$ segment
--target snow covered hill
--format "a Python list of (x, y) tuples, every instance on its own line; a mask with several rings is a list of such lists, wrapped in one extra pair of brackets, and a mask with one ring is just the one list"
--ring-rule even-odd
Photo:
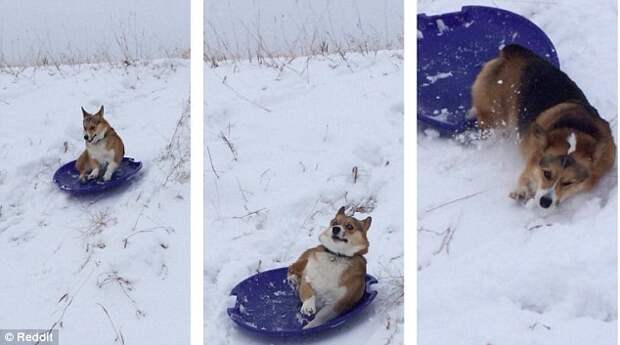
[[(518, 205), (508, 197), (523, 166), (514, 142), (497, 138), (464, 144), (457, 140), (440, 139), (429, 131), (418, 134), (418, 332), (420, 345), (504, 345), (539, 344), (552, 345), (615, 344), (617, 336), (617, 264), (617, 170), (612, 171), (592, 193), (578, 197), (564, 204), (557, 211), (544, 213)], [(557, 48), (562, 68), (575, 80), (604, 118), (610, 121), (615, 137), (617, 133), (616, 3), (612, 1), (498, 1), (467, 3), (501, 7), (529, 17), (548, 34)], [(451, 1), (430, 1), (422, 0), (418, 11), (433, 14), (460, 10), (460, 5)]]
[[(367, 55), (351, 54), (268, 60), (262, 63), (230, 62), (206, 70), (206, 107), (205, 192), (206, 196), (205, 275), (205, 320), (206, 342), (216, 344), (280, 344), (277, 339), (262, 339), (241, 330), (227, 317), (226, 309), (230, 304), (229, 292), (241, 280), (259, 271), (288, 266), (306, 249), (318, 244), (318, 235), (342, 205), (357, 208), (357, 217), (373, 216), (373, 221), (369, 234), (368, 272), (379, 278), (377, 299), (358, 319), (319, 338), (321, 344), (343, 344), (355, 339), (357, 344), (401, 344), (403, 329), (403, 209), (402, 51), (383, 51)], [(316, 339), (282, 341), (291, 344), (316, 343)]]
[[(189, 337), (189, 62), (185, 60), (157, 60), (140, 62), (129, 66), (83, 65), (3, 70), (0, 74), (0, 258), (0, 324), (4, 328), (54, 328), (59, 330), (60, 343), (64, 345), (99, 344), (179, 344), (187, 342)], [(75, 159), (83, 151), (81, 106), (94, 112), (101, 103), (105, 105), (106, 117), (124, 141), (127, 155), (143, 162), (143, 172), (126, 188), (96, 197), (75, 198), (59, 190), (52, 180), (53, 172), (65, 162)]]

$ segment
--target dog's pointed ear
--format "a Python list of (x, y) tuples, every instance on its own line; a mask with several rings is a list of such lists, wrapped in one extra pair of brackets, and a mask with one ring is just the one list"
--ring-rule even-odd
[(102, 104), (100, 108), (94, 115), (94, 116), (99, 117), (103, 117), (104, 111), (104, 107)]
[(372, 222), (372, 217), (368, 216), (370, 217), (368, 217), (362, 221), (362, 225), (365, 232), (367, 232), (369, 229)]
[(82, 106), (81, 108), (83, 115), (84, 118), (91, 116), (91, 114), (89, 114)]
[(595, 147), (593, 152), (591, 155), (592, 162), (595, 163), (599, 162), (602, 159), (606, 157), (614, 157), (615, 155), (614, 150), (615, 152), (615, 146), (612, 144), (605, 142), (599, 142)]
[(546, 134), (544, 128), (538, 124), (534, 122), (531, 126), (531, 134), (533, 139), (534, 139), (537, 146), (541, 150), (547, 147), (548, 143), (547, 135)]
[(341, 215), (345, 215), (345, 208), (343, 205), (338, 211), (336, 215), (336, 216)]

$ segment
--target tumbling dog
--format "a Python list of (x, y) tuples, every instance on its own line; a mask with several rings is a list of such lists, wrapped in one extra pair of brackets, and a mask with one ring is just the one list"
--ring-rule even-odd
[(472, 111), (480, 128), (485, 129), (496, 127), (517, 128), (520, 146), (526, 165), (518, 180), (517, 187), (508, 195), (513, 199), (526, 202), (532, 198), (542, 209), (556, 205), (578, 192), (590, 190), (614, 164), (616, 148), (608, 122), (600, 117), (596, 109), (592, 107), (579, 87), (564, 73), (534, 53), (518, 45), (508, 45), (502, 49), (498, 57), (486, 63), (476, 79), (472, 89), (473, 106)]
[(296, 262), (289, 266), (287, 278), (290, 284), (297, 288), (302, 304), (300, 312), (305, 315), (310, 316), (316, 314), (313, 320), (306, 325), (304, 329), (315, 327), (320, 325), (354, 306), (363, 296), (365, 289), (366, 261), (363, 255), (367, 253), (369, 245), (367, 235), (372, 219), (368, 217), (362, 221), (345, 215), (345, 208), (341, 207), (326, 229), (319, 236), (320, 245), (305, 251)]
[(97, 113), (93, 114), (88, 113), (82, 107), (84, 136), (86, 149), (76, 161), (76, 167), (79, 172), (80, 181), (84, 181), (98, 178), (103, 174), (103, 181), (109, 181), (119, 166), (124, 156), (124, 146), (122, 140), (108, 122), (103, 117), (105, 107), (101, 106)]

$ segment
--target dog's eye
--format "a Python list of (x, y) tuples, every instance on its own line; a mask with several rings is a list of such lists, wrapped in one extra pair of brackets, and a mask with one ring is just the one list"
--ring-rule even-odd
[(90, 128), (91, 131), (95, 130), (95, 128), (96, 127), (92, 126)]
[(544, 170), (543, 172), (545, 179), (550, 180), (552, 177), (552, 175), (551, 171), (547, 170)]
[(567, 187), (573, 184), (575, 182), (571, 181), (565, 181), (567, 182), (563, 182), (562, 181), (561, 186), (566, 187)]
[(348, 224), (345, 226), (347, 230), (353, 230), (353, 226), (350, 224)]

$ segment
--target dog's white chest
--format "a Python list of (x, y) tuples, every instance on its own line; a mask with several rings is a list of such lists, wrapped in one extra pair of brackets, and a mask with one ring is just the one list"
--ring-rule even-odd
[(334, 303), (341, 299), (346, 292), (346, 288), (339, 285), (343, 274), (350, 266), (350, 259), (346, 257), (338, 257), (332, 254), (324, 252), (319, 252), (310, 256), (304, 272), (303, 279), (310, 284), (321, 304), (329, 304)]
[(106, 139), (100, 141), (95, 144), (87, 144), (86, 147), (90, 157), (95, 160), (101, 164), (106, 163), (113, 161), (114, 157), (114, 150), (108, 150), (106, 147)]

